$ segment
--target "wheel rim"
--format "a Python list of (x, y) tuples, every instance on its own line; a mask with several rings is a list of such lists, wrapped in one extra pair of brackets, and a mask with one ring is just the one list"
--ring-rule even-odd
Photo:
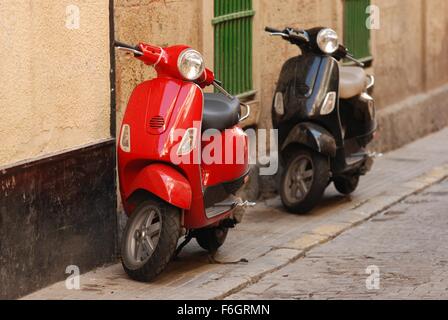
[(301, 155), (294, 160), (289, 167), (287, 171), (285, 180), (284, 182), (285, 196), (288, 202), (295, 203), (303, 201), (309, 193), (314, 179), (314, 169), (312, 160), (309, 156)]
[(128, 258), (134, 267), (139, 267), (145, 264), (152, 256), (158, 244), (162, 227), (162, 216), (159, 208), (150, 206), (141, 211), (130, 227), (127, 236), (127, 254)]

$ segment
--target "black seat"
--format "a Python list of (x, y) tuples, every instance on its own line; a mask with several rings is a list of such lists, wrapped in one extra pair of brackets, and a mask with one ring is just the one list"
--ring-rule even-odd
[(208, 129), (216, 129), (221, 131), (226, 129), (231, 128), (236, 125), (239, 121), (240, 113), (240, 104), (239, 100), (235, 97), (232, 101), (222, 94), (218, 93), (205, 93), (204, 96), (204, 108), (202, 126), (202, 130), (204, 131)]

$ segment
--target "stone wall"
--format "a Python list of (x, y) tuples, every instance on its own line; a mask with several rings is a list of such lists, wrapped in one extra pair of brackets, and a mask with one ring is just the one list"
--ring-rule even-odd
[(373, 54), (375, 59), (373, 70), (376, 80), (375, 97), (379, 113), (379, 123), (380, 127), (379, 136), (373, 147), (380, 151), (388, 151), (403, 145), (442, 128), (448, 124), (448, 109), (445, 104), (448, 99), (448, 28), (447, 2), (437, 0), (409, 0), (405, 2), (397, 0), (372, 0), (381, 10), (381, 29), (373, 32)]
[(0, 147), (0, 166), (45, 155), (110, 137), (109, 22), (109, 5), (107, 0), (92, 1), (88, 0), (75, 1), (80, 11), (80, 22), (79, 29), (70, 29), (66, 27), (68, 1), (44, 0), (30, 1), (21, 0), (17, 1), (0, 1), (0, 106), (1, 110), (0, 133), (2, 140)]

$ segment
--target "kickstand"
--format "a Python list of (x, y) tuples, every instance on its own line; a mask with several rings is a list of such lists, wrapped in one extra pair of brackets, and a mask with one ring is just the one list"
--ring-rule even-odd
[(187, 234), (184, 241), (179, 245), (175, 252), (174, 257), (173, 255), (173, 260), (175, 260), (179, 257), (178, 256), (184, 247), (192, 240), (193, 236), (190, 231), (190, 233)]

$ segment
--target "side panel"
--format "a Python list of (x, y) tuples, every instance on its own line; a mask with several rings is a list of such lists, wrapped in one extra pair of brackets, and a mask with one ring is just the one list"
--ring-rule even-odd
[(141, 170), (137, 176), (133, 181), (129, 189), (129, 193), (125, 195), (127, 199), (136, 191), (141, 189), (150, 192), (163, 200), (179, 208), (187, 210), (190, 209), (192, 196), (192, 191), (189, 183), (183, 175), (173, 168), (164, 164), (156, 163), (148, 166)]
[(327, 130), (320, 126), (313, 123), (305, 122), (307, 123), (301, 123), (295, 126), (290, 132), (288, 136), (282, 146), (282, 151), (286, 149), (290, 144), (298, 143), (307, 146), (312, 149), (327, 156), (334, 157), (336, 156), (337, 148), (335, 139), (332, 136)]
[[(213, 138), (203, 143), (202, 154), (202, 165), (203, 183), (206, 188), (220, 183), (232, 181), (239, 178), (247, 173), (249, 169), (248, 160), (248, 140), (246, 135), (242, 129), (238, 127), (225, 130), (223, 133), (216, 130), (212, 130)], [(217, 137), (217, 142), (213, 139)], [(208, 138), (203, 139), (208, 140)]]

